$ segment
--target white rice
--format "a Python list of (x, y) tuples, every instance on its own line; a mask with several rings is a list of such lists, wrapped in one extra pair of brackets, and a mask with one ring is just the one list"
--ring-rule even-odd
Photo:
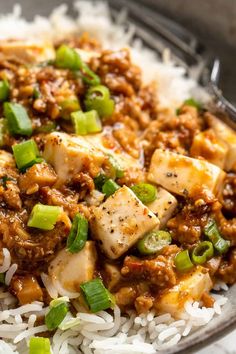
[[(133, 61), (142, 68), (144, 82), (156, 81), (158, 85), (158, 94), (161, 106), (173, 110), (177, 107), (187, 98), (191, 97), (197, 91), (197, 98), (207, 99), (209, 95), (203, 95), (201, 90), (193, 80), (186, 78), (184, 69), (176, 66), (168, 59), (169, 53), (164, 54), (164, 62), (153, 52), (143, 47), (140, 40), (132, 40), (135, 29), (132, 25), (126, 31), (122, 26), (125, 12), (121, 12), (116, 23), (111, 19), (107, 5), (99, 2), (95, 4), (90, 1), (81, 1), (75, 4), (75, 9), (79, 15), (73, 20), (65, 14), (68, 8), (64, 5), (60, 6), (47, 18), (36, 16), (32, 22), (28, 22), (21, 17), (21, 9), (17, 4), (14, 8), (12, 14), (0, 16), (0, 40), (7, 38), (32, 39), (52, 39), (59, 38), (74, 32), (81, 33), (85, 31), (100, 40), (105, 48), (117, 49), (124, 47), (130, 47)], [(177, 344), (184, 337), (201, 326), (205, 326), (215, 316), (220, 315), (227, 298), (221, 295), (213, 295), (215, 299), (214, 308), (202, 308), (198, 302), (186, 303), (182, 318), (176, 321), (169, 313), (157, 317), (152, 311), (146, 315), (137, 316), (134, 312), (130, 312), (128, 318), (121, 315), (119, 308), (115, 307), (114, 316), (104, 311), (95, 315), (78, 312), (77, 316), (80, 320), (79, 325), (64, 331), (58, 329), (51, 340), (51, 346), (53, 354), (71, 354), (75, 353), (94, 354), (127, 354), (131, 353), (140, 354), (151, 354)], [(16, 308), (16, 299), (2, 288), (0, 288), (0, 332), (3, 340), (0, 340), (0, 354), (28, 353), (27, 347), (29, 338), (48, 329), (45, 325), (35, 326), (37, 317), (44, 315), (48, 308), (41, 303), (37, 302)], [(68, 292), (61, 288), (56, 282), (52, 283), (46, 274), (42, 274), (41, 278), (51, 297), (56, 298), (59, 294), (74, 298), (79, 294)], [(6, 272), (6, 283), (9, 284), (17, 268), (16, 264), (11, 264), (10, 252), (4, 247), (3, 252), (4, 257), (3, 263), (0, 267), (0, 273)], [(215, 290), (228, 290), (227, 284), (220, 282), (215, 286)], [(74, 299), (73, 304), (79, 312), (79, 306)]]

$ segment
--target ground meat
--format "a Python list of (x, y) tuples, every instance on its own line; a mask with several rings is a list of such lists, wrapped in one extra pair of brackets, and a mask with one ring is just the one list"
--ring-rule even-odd
[(37, 281), (37, 279), (33, 276), (29, 274), (26, 276), (14, 276), (11, 281), (9, 291), (18, 298), (20, 305), (22, 305), (30, 303), (34, 301), (42, 301), (43, 299), (43, 292)]
[(128, 277), (132, 279), (142, 279), (147, 281), (159, 288), (163, 288), (170, 287), (176, 284), (176, 276), (174, 271), (172, 262), (171, 258), (168, 258), (162, 255), (160, 255), (152, 259), (143, 260), (132, 256), (128, 256), (125, 258), (123, 268), (121, 269), (121, 273), (124, 277)]
[(26, 211), (17, 214), (15, 213), (5, 213), (3, 210), (0, 214), (0, 238), (2, 241), (2, 245), (10, 250), (14, 262), (15, 262), (19, 265), (19, 269), (25, 270), (30, 269), (37, 269), (38, 265), (46, 262), (54, 255), (57, 250), (62, 248), (69, 232), (69, 228), (63, 223), (57, 223), (52, 231), (41, 231), (37, 229), (29, 228), (25, 228), (25, 224), (27, 223), (28, 215)]
[(194, 204), (188, 204), (173, 218), (168, 221), (167, 225), (169, 229), (174, 240), (179, 242), (181, 244), (193, 244), (197, 242), (200, 238), (204, 228), (207, 223), (209, 215), (210, 210), (209, 206), (203, 203), (203, 205), (197, 206)]
[(188, 154), (190, 148), (193, 140), (194, 135), (198, 133), (202, 128), (202, 119), (198, 116), (197, 111), (194, 107), (184, 106), (181, 111), (181, 114), (174, 116), (166, 115), (161, 117), (157, 120), (153, 121), (148, 127), (144, 133), (142, 137), (143, 144), (146, 161), (146, 165), (148, 166), (151, 157), (155, 149), (159, 148), (164, 149), (169, 149), (182, 154)]
[(231, 249), (228, 256), (227, 255), (227, 259), (222, 260), (221, 264), (217, 273), (216, 274), (217, 278), (218, 277), (224, 282), (228, 284), (232, 284), (235, 283), (236, 279), (236, 248), (232, 248), (234, 249)]
[(236, 174), (234, 173), (228, 173), (224, 181), (224, 185), (222, 194), (222, 198), (223, 210), (226, 215), (230, 217), (236, 217)]
[(29, 168), (25, 173), (20, 175), (19, 180), (19, 186), (21, 190), (21, 192), (25, 193), (29, 195), (36, 192), (42, 187), (47, 186), (51, 186), (56, 182), (57, 178), (57, 177), (52, 167), (45, 163), (39, 163), (41, 164), (36, 164)]
[(232, 246), (236, 246), (236, 218), (230, 219), (226, 219), (220, 209), (219, 209), (214, 212), (214, 219), (215, 219), (221, 233), (224, 238), (230, 241), (231, 245)]
[(147, 313), (153, 306), (153, 298), (149, 295), (142, 295), (138, 297), (137, 297), (135, 301), (135, 308), (138, 314), (145, 313)]

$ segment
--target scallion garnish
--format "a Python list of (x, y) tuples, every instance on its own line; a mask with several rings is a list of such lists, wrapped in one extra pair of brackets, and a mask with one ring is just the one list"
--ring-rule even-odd
[(7, 80), (1, 80), (0, 83), (0, 101), (2, 102), (6, 101), (9, 95), (10, 89), (9, 84)]
[(36, 127), (34, 131), (37, 133), (49, 133), (56, 130), (57, 126), (55, 122), (53, 121), (48, 121), (47, 123), (40, 125), (42, 126)]
[(151, 255), (161, 251), (164, 247), (170, 244), (172, 240), (170, 233), (166, 231), (162, 230), (157, 230), (159, 231), (153, 231), (144, 236), (144, 238), (138, 241), (137, 246), (138, 249), (141, 254), (146, 255)]
[(192, 260), (195, 264), (204, 264), (208, 259), (212, 258), (214, 254), (214, 250), (213, 245), (210, 241), (204, 241), (202, 242), (201, 242), (194, 248), (191, 256)]
[(61, 323), (65, 317), (68, 312), (68, 306), (67, 302), (62, 302), (57, 305), (50, 308), (49, 312), (46, 314), (45, 319), (45, 323), (47, 327), (49, 330), (53, 330), (57, 328)]
[(210, 220), (206, 226), (204, 230), (205, 235), (206, 235), (213, 244), (214, 247), (219, 254), (223, 254), (227, 252), (230, 246), (230, 241), (223, 239), (220, 233), (216, 223), (215, 220)]
[(50, 346), (50, 342), (49, 338), (37, 337), (31, 337), (29, 343), (29, 354), (49, 354), (51, 353)]
[(135, 194), (141, 201), (141, 202), (145, 204), (153, 202), (156, 198), (157, 194), (157, 190), (156, 187), (150, 184), (146, 183), (139, 183), (132, 186), (131, 189)]
[(59, 297), (55, 299), (53, 299), (50, 303), (50, 307), (54, 307), (63, 302), (68, 302), (70, 301), (68, 296), (62, 296), (64, 297)]
[(115, 178), (122, 178), (124, 175), (124, 170), (120, 165), (119, 163), (113, 155), (108, 155), (109, 159), (109, 161), (114, 172)]
[(102, 85), (98, 85), (98, 86), (91, 87), (88, 91), (85, 101), (85, 106), (87, 110), (96, 110), (98, 113), (100, 117), (107, 117), (111, 116), (114, 110), (114, 102), (110, 97), (110, 93), (108, 88)]
[(80, 70), (82, 67), (82, 61), (79, 55), (74, 49), (67, 46), (68, 45), (63, 44), (57, 49), (56, 54), (55, 65), (59, 68), (61, 68), (73, 70)]
[(109, 308), (113, 308), (115, 303), (114, 297), (112, 295), (105, 287), (101, 279), (98, 278), (87, 282), (80, 285), (80, 287), (84, 295), (86, 301), (91, 311), (91, 312), (95, 313)]
[(98, 115), (96, 111), (93, 111), (95, 110), (83, 113), (82, 111), (73, 112), (71, 115), (75, 130), (75, 133), (79, 135), (86, 135), (92, 133), (97, 133), (101, 131), (102, 127), (101, 122)]
[(72, 253), (76, 253), (83, 249), (87, 240), (88, 232), (88, 221), (79, 213), (74, 217), (71, 229), (69, 235), (67, 239), (67, 249)]
[(33, 208), (30, 215), (27, 226), (37, 228), (44, 230), (52, 230), (54, 227), (59, 215), (61, 214), (62, 210), (62, 208), (57, 206), (52, 206), (40, 204), (36, 204)]
[(178, 253), (175, 257), (174, 261), (176, 269), (180, 272), (186, 272), (192, 269), (194, 266), (190, 258), (189, 252), (187, 249)]
[(25, 171), (28, 168), (37, 163), (41, 163), (43, 160), (40, 156), (38, 148), (34, 140), (29, 140), (19, 144), (13, 145), (12, 150), (13, 148), (13, 153), (17, 166), (21, 171)]
[(66, 45), (63, 44), (58, 48), (56, 52), (56, 56), (55, 65), (59, 68), (61, 68), (73, 70), (80, 70), (82, 74), (82, 78), (87, 84), (92, 85), (97, 85), (100, 83), (100, 79), (88, 66), (88, 65), (83, 62), (80, 56), (76, 51), (75, 49), (71, 48)]
[(103, 193), (108, 197), (115, 193), (120, 187), (116, 182), (111, 179), (108, 179), (104, 184), (102, 187), (102, 193)]
[(94, 178), (94, 180), (95, 188), (100, 191), (102, 191), (102, 188), (104, 184), (108, 179), (108, 178), (105, 174), (101, 173), (99, 175)]
[(0, 147), (4, 145), (5, 143), (5, 135), (7, 131), (7, 123), (6, 119), (2, 119), (4, 118), (0, 119)]
[(75, 97), (71, 97), (66, 99), (60, 103), (61, 111), (61, 117), (64, 119), (70, 119), (70, 117), (71, 113), (75, 112), (79, 110), (80, 110), (80, 105), (79, 100)]
[(32, 133), (32, 124), (30, 119), (25, 109), (21, 104), (15, 103), (5, 102), (4, 105), (4, 116), (6, 117), (7, 121), (8, 128), (10, 133), (14, 135), (23, 135), (30, 136)]

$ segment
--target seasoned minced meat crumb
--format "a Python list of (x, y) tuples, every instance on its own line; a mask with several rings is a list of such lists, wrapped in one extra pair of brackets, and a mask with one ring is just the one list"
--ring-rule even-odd
[(224, 282), (227, 284), (234, 284), (236, 280), (236, 248), (232, 248), (234, 249), (230, 250), (229, 255), (225, 258), (227, 259), (223, 259), (217, 272), (216, 275), (218, 277)]

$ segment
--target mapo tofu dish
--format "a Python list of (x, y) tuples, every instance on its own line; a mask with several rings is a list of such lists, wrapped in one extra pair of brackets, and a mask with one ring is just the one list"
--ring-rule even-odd
[(17, 306), (39, 301), (49, 306), (50, 310), (41, 320), (51, 332), (62, 323), (68, 311), (76, 313), (78, 306), (85, 311), (95, 313), (118, 306), (124, 315), (133, 309), (138, 315), (152, 311), (156, 314), (170, 313), (175, 319), (181, 317), (186, 301), (199, 301), (206, 307), (212, 307), (215, 301), (210, 292), (217, 280), (233, 285), (236, 276), (236, 133), (211, 110), (190, 97), (175, 111), (160, 108), (155, 80), (144, 85), (141, 69), (132, 62), (129, 49), (105, 50), (98, 41), (85, 34), (53, 43), (9, 40), (0, 43), (0, 219), (0, 265), (10, 253), (12, 264), (16, 265), (10, 282), (3, 268), (0, 276), (1, 282), (17, 300)]

